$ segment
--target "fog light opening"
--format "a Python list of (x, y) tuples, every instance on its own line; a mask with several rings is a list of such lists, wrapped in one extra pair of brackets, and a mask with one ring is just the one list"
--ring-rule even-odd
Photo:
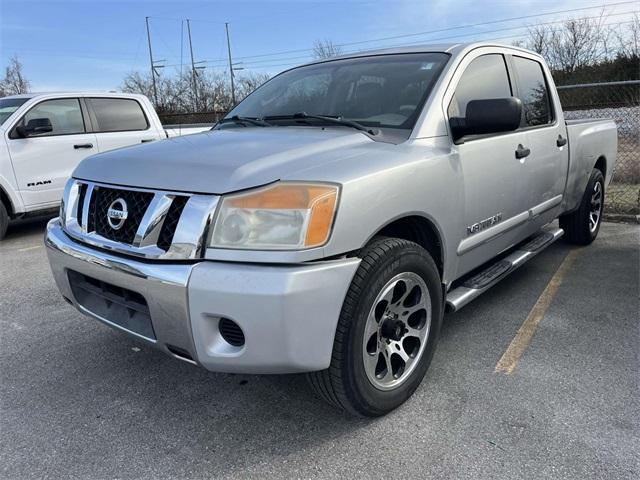
[(237, 347), (242, 347), (245, 343), (245, 339), (243, 331), (237, 323), (229, 319), (225, 318), (221, 318), (218, 325), (219, 330), (220, 334), (225, 341), (231, 345)]

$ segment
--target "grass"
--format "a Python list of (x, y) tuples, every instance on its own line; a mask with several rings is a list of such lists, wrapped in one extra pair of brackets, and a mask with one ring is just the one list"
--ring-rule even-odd
[(611, 183), (606, 190), (605, 205), (605, 211), (609, 213), (624, 214), (640, 214), (640, 183)]

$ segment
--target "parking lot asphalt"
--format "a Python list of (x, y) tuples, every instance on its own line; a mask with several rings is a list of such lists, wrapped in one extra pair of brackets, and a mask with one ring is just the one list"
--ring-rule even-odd
[(50, 272), (42, 240), (45, 222), (37, 221), (13, 226), (0, 248), (0, 477), (8, 479), (47, 478), (115, 479), (120, 478), (514, 478), (640, 478), (639, 299), (639, 225), (604, 224), (595, 243), (578, 251), (512, 374), (496, 373), (496, 365), (572, 247), (558, 242), (458, 313), (446, 315), (438, 349), (426, 378), (410, 401), (384, 418), (371, 420), (346, 417), (314, 397), (302, 375), (252, 376), (211, 373), (173, 359), (77, 313), (59, 295)]

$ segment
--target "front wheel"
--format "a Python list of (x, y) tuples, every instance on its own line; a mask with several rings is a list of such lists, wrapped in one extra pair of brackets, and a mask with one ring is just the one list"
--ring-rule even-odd
[(597, 169), (593, 169), (587, 184), (587, 186), (578, 209), (571, 213), (560, 217), (559, 222), (560, 227), (565, 231), (565, 240), (571, 243), (583, 245), (587, 245), (593, 242), (597, 236), (601, 224), (604, 201), (604, 177), (601, 171)]
[(326, 401), (351, 413), (363, 416), (378, 416), (386, 414), (406, 401), (420, 384), (431, 362), (442, 319), (443, 307), (441, 282), (437, 267), (427, 251), (413, 242), (392, 238), (376, 238), (361, 252), (362, 261), (345, 298), (335, 337), (331, 365), (327, 370), (308, 374), (311, 386)]
[(9, 220), (9, 216), (5, 207), (3, 203), (0, 200), (0, 241), (4, 238), (8, 228)]

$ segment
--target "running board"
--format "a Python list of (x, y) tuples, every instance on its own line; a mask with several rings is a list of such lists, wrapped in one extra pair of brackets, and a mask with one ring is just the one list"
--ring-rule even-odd
[(461, 284), (447, 293), (446, 304), (448, 311), (457, 311), (490, 288), (564, 235), (564, 231), (558, 228), (543, 230), (526, 242), (518, 246), (509, 254), (467, 279)]

